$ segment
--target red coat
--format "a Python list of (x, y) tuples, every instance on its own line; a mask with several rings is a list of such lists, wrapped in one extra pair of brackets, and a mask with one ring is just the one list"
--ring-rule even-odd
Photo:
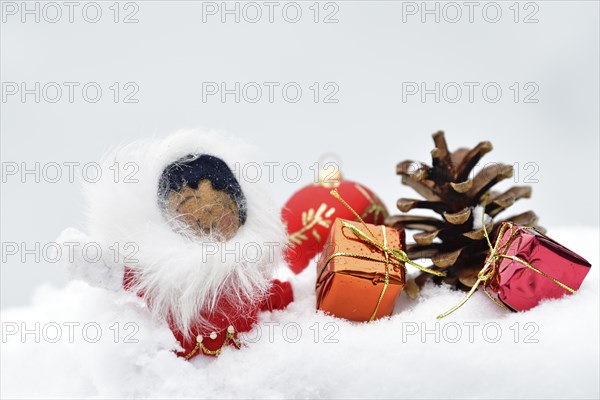
[[(224, 346), (229, 345), (239, 348), (238, 333), (249, 332), (257, 321), (257, 316), (260, 311), (269, 311), (283, 309), (293, 300), (293, 293), (290, 283), (277, 280), (273, 280), (269, 294), (259, 303), (250, 303), (243, 305), (241, 310), (239, 304), (233, 305), (225, 300), (220, 300), (213, 311), (202, 316), (215, 327), (208, 331), (200, 329), (197, 325), (191, 327), (188, 338), (169, 320), (169, 325), (175, 337), (185, 350), (176, 354), (182, 357), (189, 359), (199, 354), (214, 356), (218, 355)], [(125, 268), (123, 286), (124, 290), (130, 290), (135, 282), (135, 277), (131, 269)], [(144, 293), (138, 293), (138, 296), (142, 297)]]

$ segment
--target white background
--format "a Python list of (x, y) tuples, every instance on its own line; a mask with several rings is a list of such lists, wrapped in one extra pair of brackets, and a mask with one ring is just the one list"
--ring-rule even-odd
[[(522, 23), (524, 17), (535, 9), (520, 4), (519, 23), (514, 22), (513, 2), (498, 2), (503, 13), (498, 23), (487, 22), (482, 15), (484, 1), (476, 8), (470, 24), (467, 7), (461, 6), (462, 18), (454, 24), (443, 19), (455, 17), (452, 9), (436, 23), (434, 14), (421, 23), (421, 15), (402, 15), (407, 3), (346, 1), (337, 3), (336, 23), (322, 23), (323, 16), (335, 9), (320, 7), (319, 23), (313, 22), (312, 2), (301, 2), (302, 16), (298, 23), (287, 23), (282, 15), (283, 2), (274, 12), (274, 22), (269, 24), (266, 6), (259, 23), (235, 22), (231, 14), (223, 24), (219, 15), (203, 18), (202, 2), (136, 1), (138, 23), (113, 23), (112, 2), (99, 2), (103, 13), (99, 23), (87, 23), (82, 16), (82, 4), (75, 11), (73, 24), (68, 22), (68, 9), (63, 6), (60, 22), (34, 21), (34, 16), (4, 15), (1, 30), (1, 81), (33, 84), (37, 82), (98, 82), (104, 91), (98, 103), (86, 102), (76, 88), (74, 103), (68, 102), (66, 88), (61, 100), (53, 104), (42, 99), (37, 104), (30, 94), (23, 103), (17, 94), (1, 101), (1, 157), (3, 163), (56, 163), (96, 161), (107, 148), (142, 137), (165, 134), (183, 127), (217, 128), (240, 136), (262, 148), (263, 161), (297, 162), (304, 168), (300, 183), (287, 183), (277, 168), (272, 192), (281, 205), (296, 190), (313, 179), (310, 167), (324, 153), (333, 151), (342, 159), (344, 176), (373, 188), (393, 211), (397, 197), (415, 195), (395, 175), (395, 163), (408, 158), (428, 161), (434, 130), (445, 129), (450, 147), (471, 146), (482, 140), (491, 140), (496, 148), (485, 160), (519, 164), (520, 172), (516, 180), (520, 185), (529, 171), (523, 168), (528, 161), (537, 164), (533, 198), (515, 206), (516, 212), (534, 208), (545, 227), (598, 227), (599, 50), (598, 3), (594, 1), (536, 1), (538, 23)], [(64, 178), (58, 183), (36, 182), (30, 174), (23, 183), (19, 175), (6, 177), (1, 194), (2, 241), (42, 245), (55, 239), (63, 228), (73, 226), (85, 230), (80, 187)], [(60, 285), (65, 281), (54, 265), (13, 256), (3, 261), (1, 272), (2, 308), (29, 303), (33, 289), (44, 281)], [(242, 82), (298, 82), (304, 91), (298, 103), (285, 102), (278, 90), (271, 104), (264, 93), (259, 103), (234, 102), (231, 95), (224, 104), (216, 95), (202, 102), (202, 82)], [(426, 82), (431, 89), (435, 82), (480, 82), (473, 104), (469, 102), (465, 86), (460, 102), (436, 101), (430, 94), (423, 104), (417, 95), (403, 103), (402, 82)], [(139, 88), (138, 103), (114, 103), (109, 86), (133, 81)], [(337, 103), (314, 102), (309, 88), (314, 82), (338, 84)], [(535, 103), (514, 102), (511, 84), (533, 82), (539, 87)], [(504, 91), (498, 103), (485, 102), (480, 89), (486, 82), (497, 82)], [(120, 5), (120, 19), (133, 10)], [(596, 260), (598, 254), (582, 254)]]

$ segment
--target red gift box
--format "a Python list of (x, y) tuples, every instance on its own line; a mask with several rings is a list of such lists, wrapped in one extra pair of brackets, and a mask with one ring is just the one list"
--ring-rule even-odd
[[(497, 259), (497, 271), (490, 286), (502, 303), (514, 311), (524, 311), (533, 308), (542, 300), (558, 298), (572, 293), (569, 289), (578, 290), (590, 269), (591, 264), (580, 256), (553, 240), (533, 229), (515, 226), (511, 224), (500, 228), (499, 247), (503, 256)], [(539, 271), (538, 272), (526, 265), (511, 258), (505, 256), (514, 257), (524, 261)]]
[[(542, 300), (558, 298), (575, 293), (580, 287), (591, 267), (590, 263), (577, 254), (532, 228), (522, 227), (506, 221), (499, 228), (495, 244), (490, 246), (490, 251), (476, 282), (462, 301), (451, 309), (441, 314), (437, 318), (443, 318), (460, 308), (474, 293), (481, 283), (484, 292), (501, 307), (513, 311), (526, 311), (538, 305)], [(484, 224), (484, 234), (487, 238), (487, 232)]]

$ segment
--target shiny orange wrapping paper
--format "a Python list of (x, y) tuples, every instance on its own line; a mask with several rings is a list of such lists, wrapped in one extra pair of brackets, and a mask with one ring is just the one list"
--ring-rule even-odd
[[(381, 250), (359, 238), (349, 229), (344, 227), (342, 220), (353, 225), (363, 231), (367, 230), (358, 222), (336, 219), (333, 226), (327, 243), (317, 264), (317, 280), (316, 287), (317, 309), (338, 317), (354, 321), (370, 321), (376, 308), (375, 319), (391, 315), (397, 298), (405, 284), (405, 268), (403, 262), (399, 265), (388, 264), (389, 272), (389, 282), (384, 293), (386, 270), (385, 255)], [(382, 243), (387, 242), (387, 247), (392, 249), (404, 250), (405, 242), (405, 236), (404, 231), (388, 227), (366, 224), (374, 235), (375, 240)], [(358, 255), (381, 260), (377, 261), (356, 257)], [(337, 253), (353, 254), (351, 255), (339, 255), (331, 257)]]

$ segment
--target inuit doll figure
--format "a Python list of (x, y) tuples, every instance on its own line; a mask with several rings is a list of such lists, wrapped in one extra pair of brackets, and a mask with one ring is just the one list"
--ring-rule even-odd
[(239, 347), (238, 334), (250, 330), (255, 322), (259, 311), (284, 308), (293, 298), (289, 283), (272, 279), (285, 241), (285, 232), (277, 209), (260, 183), (246, 181), (235, 176), (235, 170), (252, 160), (252, 148), (233, 138), (219, 133), (190, 130), (177, 132), (165, 138), (135, 142), (112, 151), (102, 161), (102, 177), (98, 182), (85, 184), (88, 222), (88, 235), (69, 227), (62, 233), (58, 242), (83, 245), (92, 242), (101, 247), (103, 256), (99, 261), (91, 262), (75, 251), (73, 259), (61, 261), (61, 265), (72, 278), (85, 280), (91, 285), (114, 290), (126, 290), (143, 298), (154, 317), (166, 321), (183, 349), (178, 355), (188, 359), (199, 354), (218, 355), (226, 345)]

